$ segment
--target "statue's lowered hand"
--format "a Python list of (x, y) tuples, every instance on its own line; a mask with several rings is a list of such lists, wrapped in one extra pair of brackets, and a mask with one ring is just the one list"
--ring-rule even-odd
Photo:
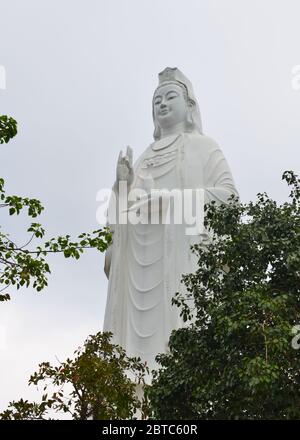
[(134, 176), (133, 165), (133, 154), (132, 150), (130, 146), (127, 146), (127, 149), (126, 154), (123, 158), (123, 153), (121, 149), (118, 159), (116, 174), (116, 180), (117, 182), (122, 181), (126, 181), (128, 185), (131, 185), (133, 181)]

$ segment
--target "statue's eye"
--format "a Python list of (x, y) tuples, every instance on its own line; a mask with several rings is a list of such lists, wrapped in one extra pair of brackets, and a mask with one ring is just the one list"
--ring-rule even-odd
[(161, 98), (157, 98), (154, 100), (154, 104), (157, 105), (161, 103), (162, 99)]
[(173, 99), (177, 97), (177, 94), (171, 94), (169, 95), (168, 95), (167, 99), (169, 100)]

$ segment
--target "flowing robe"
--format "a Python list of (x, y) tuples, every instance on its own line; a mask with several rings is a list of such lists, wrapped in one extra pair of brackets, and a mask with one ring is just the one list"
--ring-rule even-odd
[[(152, 370), (158, 367), (154, 357), (159, 353), (168, 352), (168, 342), (171, 331), (185, 325), (180, 315), (180, 309), (170, 302), (176, 291), (184, 294), (186, 288), (181, 282), (181, 274), (194, 272), (197, 267), (195, 257), (191, 252), (190, 246), (200, 240), (198, 236), (186, 234), (186, 223), (174, 224), (171, 214), (171, 222), (167, 224), (160, 223), (156, 224), (114, 224), (112, 254), (109, 275), (108, 293), (103, 331), (111, 331), (113, 335), (112, 343), (121, 345), (126, 351), (128, 356), (139, 356)], [(134, 165), (134, 181), (131, 188), (148, 189), (150, 175), (154, 189), (194, 189), (204, 189), (205, 203), (214, 200), (218, 203), (226, 203), (229, 196), (237, 193), (230, 170), (221, 150), (212, 138), (195, 133), (183, 133), (165, 138), (151, 144)], [(146, 380), (151, 383), (151, 373)]]

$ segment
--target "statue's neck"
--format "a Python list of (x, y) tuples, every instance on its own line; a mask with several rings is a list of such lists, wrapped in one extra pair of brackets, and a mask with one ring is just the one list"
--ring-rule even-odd
[(167, 128), (161, 128), (161, 138), (182, 133), (186, 131), (187, 129), (186, 124), (185, 122), (181, 122), (177, 124)]

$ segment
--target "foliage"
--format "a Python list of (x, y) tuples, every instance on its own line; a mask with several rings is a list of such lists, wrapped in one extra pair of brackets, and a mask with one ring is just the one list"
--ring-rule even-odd
[[(6, 301), (10, 299), (10, 294), (1, 292), (12, 286), (18, 289), (23, 286), (27, 287), (31, 286), (39, 292), (47, 285), (47, 276), (50, 272), (50, 268), (45, 257), (50, 253), (61, 253), (67, 258), (72, 258), (79, 259), (84, 250), (94, 248), (103, 253), (111, 241), (111, 235), (108, 228), (100, 229), (96, 230), (91, 233), (81, 233), (75, 241), (71, 240), (70, 235), (55, 237), (32, 249), (27, 248), (32, 243), (33, 239), (43, 239), (45, 231), (41, 224), (33, 221), (26, 230), (30, 235), (29, 241), (21, 246), (12, 241), (9, 234), (0, 231), (0, 284), (4, 286), (0, 291), (0, 301)], [(19, 215), (22, 210), (26, 209), (28, 217), (35, 218), (39, 216), (44, 209), (40, 201), (35, 199), (13, 195), (8, 195), (5, 193), (4, 180), (0, 177), (0, 208), (8, 209), (9, 215)], [(6, 116), (0, 116), (0, 143), (7, 142), (17, 133), (17, 124), (15, 120)]]
[(8, 143), (10, 139), (14, 137), (17, 133), (17, 123), (13, 118), (2, 115), (4, 116), (0, 116), (0, 144), (7, 143)]
[[(31, 403), (22, 399), (16, 402), (10, 402), (8, 408), (0, 414), (0, 419), (4, 420), (31, 419), (49, 419), (49, 413), (61, 414), (69, 413), (73, 419), (81, 420), (94, 419), (103, 420), (132, 418), (137, 410), (142, 410), (143, 403), (136, 397), (136, 384), (144, 384), (144, 375), (148, 370), (146, 366), (140, 362), (139, 358), (133, 358), (127, 357), (125, 351), (120, 347), (110, 343), (112, 334), (108, 332), (103, 333), (99, 332), (85, 341), (83, 348), (78, 348), (74, 353), (74, 359), (69, 359), (54, 366), (48, 362), (44, 362), (39, 365), (39, 370), (30, 377), (29, 384), (38, 385), (42, 382), (44, 393), (40, 403)], [(47, 390), (52, 390), (49, 396)], [(130, 379), (126, 373), (132, 375)]]
[(152, 416), (161, 419), (300, 419), (300, 352), (291, 346), (293, 327), (300, 323), (300, 179), (291, 171), (286, 171), (282, 177), (290, 187), (289, 200), (280, 206), (265, 193), (259, 193), (257, 202), (245, 204), (239, 203), (237, 198), (232, 197), (229, 205), (218, 206), (214, 203), (206, 207), (206, 226), (212, 233), (212, 240), (206, 245), (195, 245), (192, 249), (198, 259), (198, 267), (196, 273), (183, 275), (182, 279), (187, 289), (186, 296), (177, 293), (171, 302), (181, 308), (181, 313), (188, 325), (172, 333), (170, 340), (170, 353), (157, 356), (161, 367), (154, 375), (152, 386), (147, 392), (152, 404)]
[[(127, 357), (125, 351), (120, 347), (110, 343), (111, 333), (99, 333), (86, 339), (83, 347), (75, 351), (73, 359), (68, 359), (55, 367), (46, 361), (39, 365), (39, 370), (30, 377), (29, 384), (38, 385), (42, 382), (45, 393), (39, 403), (22, 400), (10, 402), (7, 409), (0, 416), (2, 420), (48, 419), (51, 414), (70, 413), (73, 419), (121, 419), (132, 418), (138, 410), (143, 413), (147, 410), (146, 400), (140, 401), (136, 393), (136, 385), (144, 383), (144, 376), (148, 369), (139, 359)], [(49, 253), (62, 253), (64, 257), (79, 259), (84, 250), (94, 248), (101, 252), (105, 251), (112, 238), (108, 228), (96, 230), (91, 233), (81, 233), (74, 242), (69, 235), (53, 238), (32, 249), (27, 249), (34, 239), (42, 240), (46, 232), (40, 223), (31, 222), (27, 228), (30, 238), (24, 245), (18, 246), (7, 233), (0, 232), (0, 284), (5, 286), (0, 291), (0, 301), (10, 300), (10, 294), (1, 292), (11, 286), (17, 288), (31, 286), (40, 292), (47, 284), (47, 276), (51, 271), (46, 259)], [(28, 217), (34, 219), (40, 215), (44, 209), (39, 200), (6, 194), (4, 186), (4, 180), (0, 177), (0, 208), (7, 209), (10, 216), (18, 215), (26, 209)], [(14, 119), (0, 116), (0, 143), (7, 143), (17, 132), (17, 124)]]

